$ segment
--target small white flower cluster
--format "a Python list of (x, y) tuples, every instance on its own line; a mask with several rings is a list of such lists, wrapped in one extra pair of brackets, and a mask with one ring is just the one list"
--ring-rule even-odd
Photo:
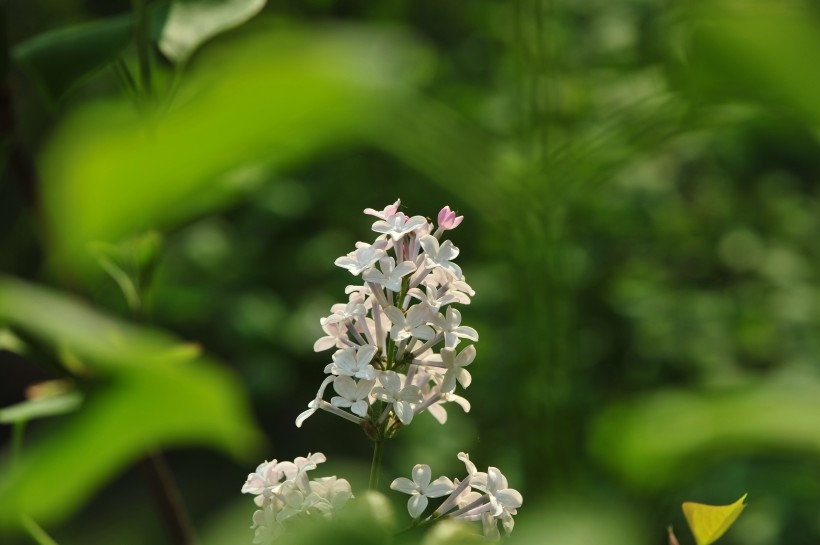
[[(379, 235), (372, 244), (358, 242), (354, 251), (336, 260), (335, 264), (363, 278), (364, 284), (347, 286), (348, 302), (334, 305), (330, 315), (319, 321), (326, 335), (315, 342), (314, 351), (336, 349), (324, 372), (329, 375), (322, 383), (316, 396), (296, 419), (297, 427), (320, 408), (363, 426), (371, 437), (391, 437), (401, 426), (410, 424), (414, 416), (425, 410), (443, 424), (448, 416), (442, 404), (454, 402), (469, 412), (470, 402), (454, 393), (457, 382), (464, 388), (470, 386), (471, 376), (466, 368), (475, 359), (476, 351), (472, 344), (459, 351), (458, 346), (462, 339), (476, 342), (479, 336), (473, 328), (461, 325), (461, 313), (451, 303), (468, 304), (474, 292), (465, 281), (460, 267), (453, 262), (460, 252), (449, 240), (439, 242), (443, 233), (458, 226), (463, 219), (445, 206), (438, 214), (437, 227), (420, 215), (409, 217), (398, 211), (400, 200), (380, 211), (366, 208), (365, 213), (377, 217), (371, 228)], [(323, 399), (325, 390), (331, 383), (337, 394), (328, 402)]]
[(407, 505), (409, 514), (418, 524), (423, 522), (420, 518), (428, 504), (428, 498), (447, 497), (442, 503), (424, 522), (447, 518), (470, 521), (481, 521), (485, 536), (492, 539), (500, 538), (497, 522), (501, 522), (506, 534), (510, 534), (514, 526), (513, 516), (524, 501), (521, 495), (517, 490), (508, 487), (507, 479), (496, 467), (489, 467), (487, 472), (478, 472), (476, 466), (470, 461), (468, 453), (460, 452), (457, 457), (466, 465), (467, 475), (463, 480), (452, 480), (443, 476), (431, 481), (431, 468), (425, 464), (417, 464), (412, 471), (412, 480), (403, 477), (395, 479), (391, 484), (392, 489), (411, 495)]
[(332, 476), (308, 480), (307, 473), (326, 460), (324, 454), (317, 453), (302, 457), (298, 457), (293, 461), (266, 461), (259, 465), (254, 473), (249, 474), (241, 492), (255, 495), (254, 501), (260, 509), (253, 514), (253, 528), (255, 532), (253, 543), (266, 545), (271, 543), (283, 533), (286, 522), (298, 517), (307, 517), (318, 515), (329, 518), (349, 500), (353, 497), (349, 481)]

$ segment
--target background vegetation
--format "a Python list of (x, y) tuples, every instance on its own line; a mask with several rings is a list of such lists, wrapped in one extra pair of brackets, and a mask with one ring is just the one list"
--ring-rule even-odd
[[(520, 0), (508, 2), (346, 1), (270, 1), (254, 19), (199, 46), (172, 41), (174, 14), (163, 2), (151, 2), (143, 37), (151, 43), (151, 84), (142, 79), (129, 1), (3, 2), (10, 57), (1, 108), (5, 172), (0, 191), (0, 343), (0, 407), (23, 400), (25, 386), (49, 378), (71, 377), (83, 404), (68, 414), (29, 423), (19, 461), (11, 461), (11, 425), (0, 428), (7, 455), (0, 464), (0, 532), (4, 543), (28, 543), (16, 528), (19, 509), (40, 523), (60, 543), (161, 543), (165, 538), (136, 461), (158, 448), (164, 450), (202, 543), (250, 543), (251, 502), (238, 489), (259, 460), (325, 452), (332, 470), (364, 491), (371, 447), (361, 430), (321, 413), (297, 430), (292, 421), (314, 395), (328, 355), (311, 352), (330, 304), (341, 301), (350, 276), (332, 262), (370, 236), (365, 207), (380, 208), (400, 197), (407, 213), (433, 216), (446, 203), (466, 216), (453, 237), (466, 278), (477, 292), (463, 319), (480, 332), (469, 415), (454, 414), (445, 428), (424, 417), (386, 447), (384, 481), (424, 461), (438, 474), (456, 473), (456, 452), (466, 450), (479, 465), (498, 465), (526, 498), (515, 533), (520, 543), (665, 543), (667, 524), (687, 543), (680, 502), (729, 503), (748, 491), (749, 507), (721, 543), (752, 545), (816, 543), (820, 537), (820, 364), (820, 273), (819, 10), (812, 2)], [(68, 34), (33, 39), (47, 30), (69, 28)], [(255, 2), (236, 1), (235, 8), (253, 10)]]

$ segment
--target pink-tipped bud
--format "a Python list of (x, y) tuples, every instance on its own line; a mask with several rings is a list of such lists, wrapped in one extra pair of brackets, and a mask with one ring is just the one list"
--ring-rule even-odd
[(451, 210), (449, 206), (446, 206), (440, 210), (437, 220), (439, 228), (443, 230), (451, 230), (456, 228), (463, 220), (463, 216), (456, 216), (455, 212)]

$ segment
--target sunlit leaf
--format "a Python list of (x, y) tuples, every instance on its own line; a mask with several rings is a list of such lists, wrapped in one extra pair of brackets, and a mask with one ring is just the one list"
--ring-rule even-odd
[(820, 423), (804, 416), (820, 411), (820, 383), (808, 376), (793, 380), (765, 380), (753, 386), (705, 392), (662, 392), (649, 395), (605, 409), (594, 424), (589, 448), (602, 464), (608, 466), (637, 485), (650, 489), (659, 489), (692, 477), (694, 472), (705, 468), (706, 464), (715, 463), (723, 457), (747, 453), (779, 451), (820, 453)]
[(136, 233), (167, 227), (206, 211), (226, 204), (257, 185), (272, 179), (275, 172), (313, 155), (322, 148), (358, 139), (363, 129), (388, 115), (425, 71), (426, 54), (398, 33), (356, 29), (310, 32), (281, 26), (256, 25), (257, 33), (249, 33), (202, 58), (178, 93), (178, 104), (161, 117), (141, 120), (130, 104), (122, 102), (95, 103), (69, 117), (57, 131), (40, 158), (45, 206), (56, 245), (53, 264), (65, 275), (67, 268), (91, 270), (87, 243), (93, 241), (113, 243)]
[(697, 545), (710, 545), (722, 536), (735, 521), (746, 506), (745, 501), (748, 494), (744, 494), (740, 499), (730, 505), (716, 506), (692, 502), (683, 502), (682, 508), (690, 529), (695, 537)]
[(203, 43), (213, 36), (242, 24), (258, 13), (266, 5), (266, 0), (177, 0), (172, 2), (158, 45), (164, 55), (175, 62), (184, 61)]
[(24, 401), (20, 403), (0, 409), (0, 423), (7, 424), (18, 422), (23, 422), (39, 418), (55, 416), (72, 412), (78, 408), (82, 402), (82, 395), (78, 392), (74, 391), (64, 393), (57, 395)]

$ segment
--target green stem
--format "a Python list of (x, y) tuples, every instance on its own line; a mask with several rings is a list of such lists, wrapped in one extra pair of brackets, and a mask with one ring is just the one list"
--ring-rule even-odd
[(369, 481), (369, 490), (376, 490), (378, 483), (381, 463), (384, 447), (384, 438), (380, 429), (379, 431), (379, 435), (374, 441), (374, 448)]
[(21, 515), (21, 523), (32, 539), (39, 545), (58, 545), (56, 541), (49, 536), (36, 522), (26, 515)]
[(20, 463), (23, 443), (23, 436), (26, 424), (26, 420), (16, 421), (13, 427), (12, 434), (12, 467), (16, 467)]
[(146, 9), (147, 0), (132, 0), (135, 38), (142, 94), (146, 101), (150, 102), (152, 95), (151, 70), (151, 57), (150, 42), (148, 32)]
[(139, 89), (125, 61), (120, 57), (112, 65), (113, 69), (121, 83), (131, 99), (137, 102), (139, 95)]

